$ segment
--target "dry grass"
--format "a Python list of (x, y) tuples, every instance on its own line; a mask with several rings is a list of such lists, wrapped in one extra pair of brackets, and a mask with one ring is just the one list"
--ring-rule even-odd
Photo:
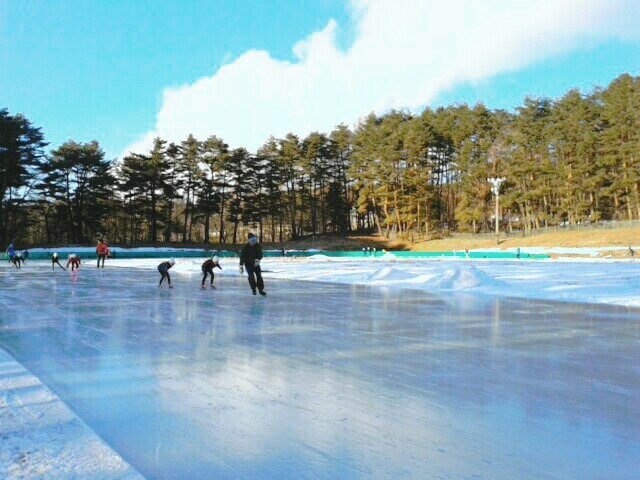
[[(458, 234), (453, 234), (444, 238), (417, 242), (390, 240), (377, 235), (369, 236), (351, 236), (347, 237), (331, 236), (318, 237), (314, 240), (309, 239), (296, 242), (288, 242), (284, 247), (290, 249), (303, 249), (314, 248), (332, 250), (359, 250), (365, 246), (375, 247), (379, 250), (384, 249), (398, 249), (414, 251), (444, 251), (487, 248), (496, 248), (496, 242), (494, 237), (481, 236), (476, 237)], [(635, 248), (640, 245), (640, 227), (611, 230), (568, 231), (549, 232), (525, 237), (518, 236), (501, 237), (499, 248), (506, 249), (519, 247), (523, 248), (530, 247), (585, 247), (589, 248), (614, 246), (621, 247), (631, 246)], [(630, 255), (627, 250), (602, 251), (602, 255), (620, 257)], [(284, 245), (273, 245), (278, 248)], [(640, 256), (640, 247), (638, 252)]]

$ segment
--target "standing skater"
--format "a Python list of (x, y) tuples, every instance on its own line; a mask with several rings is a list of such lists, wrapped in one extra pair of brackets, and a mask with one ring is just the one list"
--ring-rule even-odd
[(69, 254), (67, 264), (67, 266), (66, 264), (67, 270), (71, 264), (71, 270), (72, 272), (79, 268), (81, 262), (80, 258), (77, 254), (73, 253)]
[(240, 265), (239, 269), (241, 274), (243, 273), (243, 265), (246, 270), (248, 275), (248, 279), (253, 295), (256, 295), (256, 286), (260, 295), (265, 296), (264, 283), (261, 272), (260, 261), (263, 257), (262, 249), (257, 238), (253, 233), (249, 233), (248, 237), (248, 241), (243, 248), (240, 255)]
[(104, 239), (100, 239), (98, 242), (96, 249), (96, 253), (98, 257), (97, 266), (97, 268), (100, 268), (100, 264), (102, 260), (102, 268), (104, 268), (104, 265), (105, 259), (110, 253), (109, 249), (107, 245), (103, 240)]
[(61, 268), (64, 270), (66, 270), (66, 268), (62, 266), (59, 262), (58, 253), (54, 252), (51, 257), (52, 265), (52, 270), (55, 270), (55, 265), (57, 264)]
[(15, 240), (12, 240), (9, 245), (6, 251), (6, 254), (8, 258), (9, 263), (11, 263), (15, 265), (14, 259), (15, 253), (15, 248), (14, 244)]
[(222, 269), (219, 263), (219, 256), (215, 256), (205, 261), (202, 265), (202, 269), (203, 275), (201, 287), (203, 289), (205, 289), (205, 282), (208, 275), (211, 275), (210, 286), (211, 288), (215, 289), (214, 282), (214, 275), (213, 268), (216, 267)]
[(158, 287), (161, 288), (164, 280), (166, 277), (169, 288), (174, 288), (171, 284), (170, 276), (168, 270), (175, 264), (175, 260), (176, 259), (172, 258), (168, 261), (162, 262), (157, 268), (161, 275), (161, 278)]

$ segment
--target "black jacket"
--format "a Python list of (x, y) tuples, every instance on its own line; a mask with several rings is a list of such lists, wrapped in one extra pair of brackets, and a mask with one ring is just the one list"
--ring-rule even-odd
[(213, 271), (213, 268), (218, 267), (216, 268), (222, 269), (219, 263), (214, 262), (212, 259), (208, 259), (202, 264), (201, 268), (203, 272), (208, 271)]
[(173, 266), (169, 261), (165, 261), (158, 265), (158, 271), (162, 273), (164, 272), (165, 273)]
[(256, 259), (262, 259), (263, 257), (262, 246), (258, 243), (251, 245), (250, 243), (246, 243), (243, 248), (240, 255), (240, 266), (247, 265), (254, 267)]

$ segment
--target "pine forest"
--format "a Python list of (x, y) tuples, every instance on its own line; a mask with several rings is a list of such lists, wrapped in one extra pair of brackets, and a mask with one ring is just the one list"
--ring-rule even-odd
[[(108, 160), (97, 139), (85, 144), (71, 140), (51, 149), (42, 132), (25, 117), (0, 108), (0, 245), (19, 238), (21, 245), (88, 244), (101, 237), (118, 244), (232, 244), (244, 242), (248, 230), (257, 233), (263, 242), (279, 242), (322, 234), (378, 233), (389, 238), (427, 239), (442, 232), (489, 232), (495, 228), (497, 199), (499, 228), (528, 234), (543, 227), (605, 221), (640, 219), (640, 77), (623, 73), (605, 88), (597, 87), (587, 94), (573, 88), (558, 99), (527, 97), (511, 112), (461, 104), (412, 113), (395, 110), (362, 118), (352, 130), (342, 123), (329, 133), (313, 132), (302, 138), (290, 132), (283, 138), (268, 138), (256, 152), (231, 147), (213, 133), (209, 138), (198, 139), (191, 136), (176, 144), (157, 137), (148, 153), (132, 153), (120, 159)], [(492, 185), (489, 179), (502, 179)]]

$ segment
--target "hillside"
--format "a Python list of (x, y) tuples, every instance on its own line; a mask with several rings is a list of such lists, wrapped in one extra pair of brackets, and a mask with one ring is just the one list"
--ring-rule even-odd
[[(474, 236), (467, 234), (452, 234), (444, 238), (425, 241), (415, 242), (388, 240), (378, 235), (341, 237), (333, 236), (319, 236), (314, 240), (310, 239), (294, 242), (287, 242), (284, 247), (290, 249), (305, 249), (314, 248), (332, 250), (358, 250), (364, 247), (375, 247), (379, 250), (384, 248), (390, 250), (399, 249), (415, 251), (449, 251), (454, 250), (496, 248), (495, 237), (483, 236)], [(631, 246), (640, 253), (640, 227), (615, 229), (598, 229), (579, 231), (562, 231), (543, 233), (525, 237), (517, 236), (501, 237), (499, 248), (504, 250), (519, 247), (523, 248), (531, 247), (604, 248), (602, 255), (618, 257), (626, 257), (630, 253), (626, 250), (616, 250), (606, 251), (606, 247), (627, 247)]]

